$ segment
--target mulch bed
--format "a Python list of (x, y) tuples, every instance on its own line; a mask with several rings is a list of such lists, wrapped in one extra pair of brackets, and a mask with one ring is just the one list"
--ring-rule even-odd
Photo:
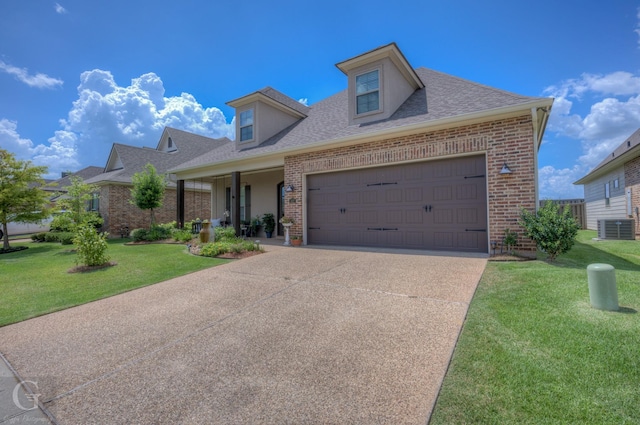
[(0, 250), (0, 254), (5, 254), (9, 253), (16, 252), (28, 249), (29, 247), (24, 246), (21, 246), (17, 247), (12, 247), (7, 249), (1, 248)]
[(488, 261), (503, 262), (513, 262), (530, 261), (535, 260), (532, 258), (522, 257), (514, 255), (504, 254), (498, 254), (489, 257)]
[(72, 268), (68, 270), (68, 273), (82, 273), (91, 272), (102, 269), (110, 267), (117, 265), (117, 263), (115, 262), (109, 262), (104, 264), (96, 266), (77, 266)]

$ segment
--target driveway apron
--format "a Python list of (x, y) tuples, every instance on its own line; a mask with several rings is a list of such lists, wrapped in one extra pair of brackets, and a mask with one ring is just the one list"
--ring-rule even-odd
[[(255, 424), (425, 424), (429, 418), (471, 300), (486, 263), (486, 257), (406, 251), (366, 251), (268, 246), (266, 253), (70, 309), (0, 328), (1, 366), (34, 385), (43, 411), (58, 424)], [(0, 406), (10, 406), (11, 391), (2, 384)], [(8, 415), (0, 413), (0, 424), (11, 423)]]

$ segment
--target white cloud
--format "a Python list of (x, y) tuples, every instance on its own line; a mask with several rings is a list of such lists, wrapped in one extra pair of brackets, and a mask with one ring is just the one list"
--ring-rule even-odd
[(308, 98), (302, 98), (298, 99), (298, 102), (306, 106), (308, 106)]
[(543, 167), (539, 170), (540, 194), (545, 197), (582, 197), (582, 188), (571, 184), (582, 177), (597, 165), (621, 143), (636, 130), (640, 127), (640, 77), (628, 72), (615, 72), (605, 75), (583, 74), (580, 78), (567, 80), (545, 89), (544, 93), (556, 97), (547, 128), (548, 132), (560, 137), (568, 137), (580, 141), (582, 150), (574, 167), (558, 169), (551, 166)]
[(58, 177), (61, 170), (78, 169), (80, 164), (77, 159), (75, 144), (75, 139), (73, 134), (57, 134), (62, 132), (56, 132), (57, 140), (49, 139), (50, 144), (48, 146), (42, 144), (34, 146), (34, 143), (29, 139), (25, 139), (20, 136), (17, 130), (17, 123), (6, 119), (0, 119), (0, 146), (16, 155), (17, 158), (23, 160), (27, 159), (32, 161), (38, 165), (44, 165), (49, 167), (49, 173), (46, 177)]
[(542, 199), (571, 199), (575, 198), (580, 199), (584, 197), (583, 187), (573, 185), (574, 182), (586, 174), (589, 170), (582, 165), (575, 165), (571, 168), (557, 169), (550, 165), (540, 168), (538, 172), (540, 197)]
[(66, 14), (67, 12), (67, 10), (62, 6), (58, 3), (55, 3), (55, 9), (56, 13), (61, 14)]
[[(165, 126), (169, 126), (209, 137), (234, 137), (234, 122), (227, 123), (224, 115), (217, 107), (205, 108), (190, 93), (183, 93), (179, 96), (164, 97), (165, 91), (162, 80), (155, 73), (148, 73), (132, 80), (129, 86), (119, 86), (109, 71), (96, 69), (81, 73), (78, 89), (78, 98), (74, 101), (66, 119), (60, 120), (62, 129), (49, 139), (49, 148), (38, 150), (38, 160), (49, 158), (57, 162), (59, 157), (66, 158), (71, 154), (81, 166), (94, 165), (101, 166), (105, 163), (112, 144), (116, 142), (140, 146), (155, 147)], [(71, 168), (67, 165), (62, 170)]]
[(49, 76), (45, 74), (39, 73), (34, 75), (30, 75), (27, 69), (15, 67), (0, 60), (0, 70), (10, 75), (13, 75), (17, 80), (22, 82), (31, 87), (42, 88), (54, 88), (63, 85), (63, 81)]

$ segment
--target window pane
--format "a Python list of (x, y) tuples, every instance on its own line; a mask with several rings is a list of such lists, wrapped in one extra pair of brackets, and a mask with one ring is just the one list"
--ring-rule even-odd
[(372, 111), (375, 111), (379, 109), (379, 93), (380, 92), (376, 91), (371, 93), (363, 95), (357, 96), (357, 114), (360, 114)]
[(240, 129), (241, 133), (240, 137), (240, 141), (250, 140), (253, 139), (253, 127), (254, 126), (250, 125), (249, 126), (243, 127)]
[(356, 77), (356, 94), (365, 93), (373, 90), (377, 90), (379, 87), (378, 69), (370, 72), (360, 75)]
[(247, 110), (240, 113), (240, 126), (242, 127), (253, 124), (253, 110), (252, 109), (248, 110)]

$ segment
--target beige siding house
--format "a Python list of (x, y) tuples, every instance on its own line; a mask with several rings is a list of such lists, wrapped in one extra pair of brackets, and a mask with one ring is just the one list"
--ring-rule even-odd
[(597, 166), (585, 176), (573, 184), (584, 186), (587, 221), (587, 229), (597, 230), (598, 219), (635, 219), (635, 233), (640, 235), (640, 128), (622, 143)]
[[(521, 207), (535, 210), (537, 203), (537, 157), (553, 99), (524, 96), (489, 87), (425, 68), (413, 68), (396, 44), (392, 43), (335, 64), (345, 75), (346, 89), (308, 107), (269, 87), (228, 102), (236, 111), (236, 140), (169, 170), (178, 187), (185, 182), (203, 180), (212, 185), (211, 217), (223, 217), (225, 211), (230, 211), (229, 221), (239, 230), (241, 221), (266, 213), (290, 216), (296, 221), (290, 232), (302, 236), (305, 245), (363, 246), (491, 253), (492, 240), (499, 246), (506, 228), (520, 232), (517, 221)], [(535, 256), (534, 244), (520, 236), (518, 250), (525, 255)], [(178, 208), (177, 217), (185, 213)]]

